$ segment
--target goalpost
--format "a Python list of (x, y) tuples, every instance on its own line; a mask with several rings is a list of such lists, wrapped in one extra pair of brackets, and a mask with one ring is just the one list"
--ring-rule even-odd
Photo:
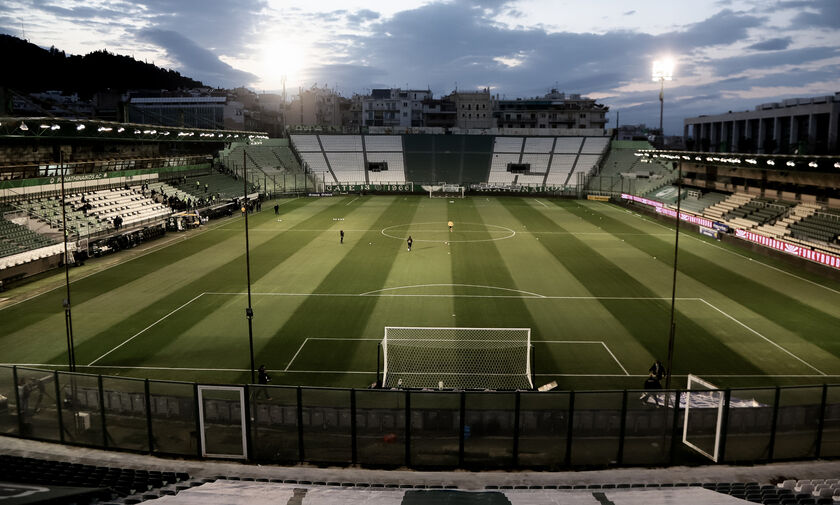
[(465, 198), (465, 187), (463, 186), (452, 184), (442, 184), (444, 185), (429, 186), (429, 194), (430, 198)]
[(725, 395), (717, 386), (694, 375), (689, 374), (685, 394), (684, 407), (685, 411), (682, 442), (686, 445), (715, 462), (718, 462)]
[(532, 366), (532, 351), (530, 339), (530, 328), (462, 328), (440, 327), (385, 327), (385, 333), (381, 344), (383, 361), (382, 376), (382, 386), (386, 388), (402, 387), (407, 388), (459, 389), (491, 389), (512, 390), (533, 389)]

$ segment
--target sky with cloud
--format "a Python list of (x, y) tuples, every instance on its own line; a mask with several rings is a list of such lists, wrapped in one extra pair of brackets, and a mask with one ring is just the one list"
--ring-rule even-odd
[(438, 96), (459, 89), (488, 88), (506, 98), (540, 96), (552, 89), (589, 96), (610, 107), (610, 126), (614, 126), (619, 111), (621, 124), (659, 124), (659, 84), (650, 79), (652, 61), (669, 56), (675, 61), (674, 80), (665, 84), (665, 132), (681, 134), (683, 117), (751, 109), (758, 104), (794, 97), (830, 95), (840, 91), (840, 0), (587, 0), (403, 0), (399, 1), (359, 0), (135, 0), (0, 0), (0, 32), (25, 38), (43, 47), (55, 46), (75, 55), (102, 49), (156, 63), (213, 86), (232, 87), (243, 85), (260, 92), (280, 91), (283, 81), (291, 95), (300, 87), (329, 86), (347, 96), (380, 87), (429, 88)]

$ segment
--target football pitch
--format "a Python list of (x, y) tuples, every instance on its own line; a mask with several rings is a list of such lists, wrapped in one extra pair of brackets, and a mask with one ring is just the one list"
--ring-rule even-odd
[[(279, 200), (279, 216), (273, 211), (274, 202), (264, 202), (263, 211), (249, 216), (251, 297), (255, 364), (266, 364), (274, 385), (366, 387), (376, 380), (377, 348), (386, 326), (531, 328), (536, 386), (554, 381), (563, 389), (641, 388), (652, 361), (667, 358), (674, 251), (674, 227), (609, 203), (539, 198), (473, 196), (454, 200), (412, 196), (344, 196)], [(237, 383), (250, 381), (244, 218), (237, 216), (205, 225), (206, 229), (183, 236), (171, 234), (143, 254), (127, 255), (106, 269), (86, 269), (117, 256), (91, 260), (87, 266), (71, 270), (72, 314), (77, 371), (110, 375), (218, 383)], [(840, 284), (689, 232), (680, 236), (676, 298), (675, 385), (683, 387), (690, 372), (722, 386), (836, 383), (840, 377)], [(39, 295), (21, 296), (0, 311), (0, 363), (66, 370), (64, 285)], [(63, 281), (63, 271), (38, 282)], [(410, 253), (405, 242), (410, 234), (415, 242)]]

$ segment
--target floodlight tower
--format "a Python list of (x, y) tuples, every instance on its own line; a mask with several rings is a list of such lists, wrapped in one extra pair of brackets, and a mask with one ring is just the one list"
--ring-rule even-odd
[(652, 73), (652, 80), (660, 82), (661, 86), (659, 97), (660, 105), (660, 119), (659, 124), (660, 134), (664, 136), (663, 123), (664, 101), (664, 81), (669, 81), (673, 79), (673, 73), (674, 65), (673, 60), (669, 59), (656, 60), (653, 62)]

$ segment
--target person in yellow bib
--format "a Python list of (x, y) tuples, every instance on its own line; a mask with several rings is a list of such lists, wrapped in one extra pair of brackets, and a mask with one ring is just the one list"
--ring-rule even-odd
[(451, 233), (454, 225), (453, 221), (449, 221), (448, 224), (449, 230)]

